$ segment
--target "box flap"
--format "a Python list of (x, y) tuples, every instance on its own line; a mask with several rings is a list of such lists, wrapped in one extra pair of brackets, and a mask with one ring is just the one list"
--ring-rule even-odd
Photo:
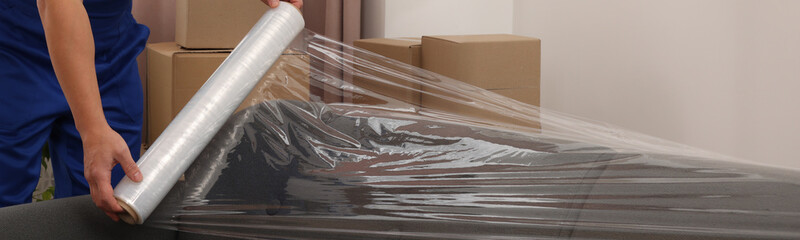
[(202, 54), (211, 53), (229, 53), (233, 50), (229, 49), (207, 49), (203, 50), (185, 49), (180, 46), (175, 42), (162, 42), (160, 43), (149, 43), (147, 46), (148, 50), (164, 56), (171, 56), (175, 54), (191, 54), (204, 53)]
[(431, 39), (445, 41), (455, 43), (460, 43), (493, 42), (504, 42), (527, 41), (540, 41), (539, 39), (535, 38), (509, 34), (487, 34), (483, 35), (458, 35), (436, 36), (422, 36), (426, 39)]
[(360, 48), (400, 61), (404, 63), (416, 66), (420, 66), (419, 60), (421, 49), (421, 38), (376, 38), (374, 39), (364, 39), (355, 41), (353, 46)]
[(353, 45), (358, 47), (367, 46), (371, 46), (380, 45), (396, 47), (411, 47), (417, 45), (421, 45), (421, 38), (375, 38), (373, 39), (366, 39), (356, 40)]

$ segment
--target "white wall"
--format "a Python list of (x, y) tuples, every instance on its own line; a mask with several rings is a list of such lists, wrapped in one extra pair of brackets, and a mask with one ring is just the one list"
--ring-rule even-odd
[(772, 165), (800, 168), (800, 39), (800, 0), (668, 0), (654, 1), (632, 0), (579, 1), (545, 0), (515, 0), (512, 31), (517, 34), (542, 38), (542, 103), (544, 107), (607, 122), (641, 132), (721, 153)]
[(387, 37), (410, 37), (426, 35), (488, 34), (493, 33), (512, 33), (513, 0), (494, 0), (490, 1), (470, 0), (365, 0), (363, 4), (363, 34), (364, 38)]

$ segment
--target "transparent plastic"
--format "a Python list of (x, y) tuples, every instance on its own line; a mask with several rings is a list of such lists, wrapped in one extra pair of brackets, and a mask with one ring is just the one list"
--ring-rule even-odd
[[(250, 238), (355, 239), (757, 239), (800, 239), (800, 178), (798, 172), (731, 162), (723, 157), (659, 139), (529, 105), (442, 76), (367, 52), (307, 31), (302, 33), (290, 50), (296, 57), (281, 58), (220, 130), (145, 223), (149, 226), (220, 236)], [(437, 106), (427, 106), (414, 98), (424, 94), (437, 99)]]

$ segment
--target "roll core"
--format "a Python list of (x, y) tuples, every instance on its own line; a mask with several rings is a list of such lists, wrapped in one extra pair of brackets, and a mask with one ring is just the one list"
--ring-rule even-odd
[(117, 203), (123, 208), (124, 212), (122, 213), (118, 213), (118, 217), (123, 221), (129, 224), (133, 225), (137, 224), (140, 220), (140, 218), (138, 214), (133, 209), (133, 208), (123, 201), (119, 199), (117, 199)]

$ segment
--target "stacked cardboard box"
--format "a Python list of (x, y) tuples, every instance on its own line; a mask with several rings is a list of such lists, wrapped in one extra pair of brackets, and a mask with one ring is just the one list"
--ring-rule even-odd
[[(506, 34), (495, 35), (437, 36), (427, 36), (422, 38), (423, 50), (423, 68), (507, 97), (539, 107), (540, 65), (540, 39)], [(432, 89), (426, 89), (423, 85), (422, 92), (429, 92), (433, 94), (422, 94), (421, 99), (421, 105), (427, 108), (442, 110), (466, 116), (487, 118), (502, 122), (524, 124), (523, 122), (510, 118), (508, 114), (498, 113), (489, 110), (472, 108), (465, 105), (455, 105), (443, 100), (435, 94), (448, 95)], [(532, 127), (539, 127), (538, 124)]]
[[(152, 143), (184, 106), (188, 102), (231, 52), (230, 50), (186, 50), (172, 42), (148, 44), (148, 94), (147, 109), (148, 113), (147, 130), (147, 142)], [(263, 85), (257, 86), (257, 91), (252, 93), (245, 101), (243, 106), (262, 99), (290, 99), (303, 100), (308, 99), (308, 55), (285, 52), (267, 73), (262, 80)], [(287, 76), (292, 79), (286, 81)]]
[[(170, 122), (206, 81), (265, 12), (269, 8), (260, 1), (248, 0), (176, 0), (176, 42), (154, 43), (147, 46), (146, 112), (144, 142), (146, 146), (153, 143)], [(245, 101), (244, 105), (267, 99), (308, 99), (308, 88), (309, 64), (307, 55), (289, 52), (285, 52), (267, 73), (261, 83)]]
[[(407, 63), (420, 67), (518, 101), (536, 106), (540, 106), (540, 48), (541, 44), (539, 39), (506, 34), (488, 35), (430, 36), (424, 36), (418, 41), (412, 43), (400, 41), (396, 39), (368, 39), (356, 41), (355, 46)], [(496, 120), (497, 121), (529, 125), (492, 110), (479, 109), (465, 104), (455, 104), (445, 99), (450, 98), (465, 102), (471, 100), (461, 96), (455, 96), (451, 93), (438, 91), (421, 86), (417, 86), (424, 94), (411, 94), (381, 86), (370, 85), (355, 78), (353, 84), (366, 89), (385, 88), (389, 92), (412, 98), (419, 97), (419, 106), (425, 109), (441, 110), (458, 115)], [(366, 104), (379, 104), (384, 102), (367, 101)]]
[(269, 8), (260, 1), (254, 0), (176, 0), (176, 13), (175, 40), (181, 47), (189, 49), (232, 49), (238, 44), (265, 12)]
[[(397, 79), (391, 75), (356, 65), (356, 70), (385, 79), (390, 82), (383, 83), (372, 80), (362, 78), (357, 76), (353, 78), (353, 84), (369, 92), (380, 92), (389, 98), (379, 98), (374, 94), (365, 94), (353, 93), (352, 102), (360, 104), (387, 105), (396, 105), (388, 102), (395, 100), (400, 101), (396, 104), (406, 104), (419, 105), (420, 101), (419, 84)], [(370, 39), (358, 40), (354, 42), (354, 46), (371, 52), (378, 53), (382, 55), (416, 67), (422, 67), (421, 62), (421, 42), (419, 38), (393, 38), (391, 39)], [(369, 54), (371, 53), (355, 52), (356, 61), (364, 60), (369, 61), (376, 59)], [(371, 61), (382, 65), (382, 67), (390, 68), (394, 66), (390, 63), (375, 61)]]

